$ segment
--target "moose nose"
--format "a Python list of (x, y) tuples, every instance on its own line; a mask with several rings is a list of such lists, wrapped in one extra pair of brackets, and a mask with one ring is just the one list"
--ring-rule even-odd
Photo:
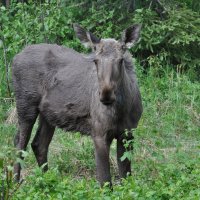
[(100, 101), (105, 105), (109, 105), (113, 104), (113, 103), (115, 100), (115, 96), (113, 91), (111, 90), (105, 90), (105, 89), (101, 92), (100, 93)]
[(106, 100), (102, 99), (99, 100), (105, 105), (108, 106), (108, 105), (112, 105), (115, 100), (113, 99)]

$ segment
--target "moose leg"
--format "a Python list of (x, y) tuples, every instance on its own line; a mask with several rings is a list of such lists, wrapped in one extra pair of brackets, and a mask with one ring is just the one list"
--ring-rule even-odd
[(19, 141), (20, 133), (20, 131), (18, 130), (14, 138), (14, 146), (16, 147)]
[(46, 163), (46, 164), (43, 169), (44, 172), (48, 170), (47, 160), (48, 148), (51, 141), (54, 133), (55, 127), (51, 126), (40, 114), (39, 125), (39, 126), (35, 136), (31, 145), (36, 158), (39, 166), (41, 166)]
[[(15, 141), (14, 141), (16, 148), (20, 151), (22, 150), (25, 151), (30, 138), (31, 133), (33, 126), (35, 122), (35, 119), (31, 122), (20, 121), (20, 118), (19, 120), (19, 130), (16, 136), (15, 137)], [(20, 176), (21, 168), (20, 163), (16, 163), (14, 167), (15, 180), (18, 181), (20, 180)], [(23, 152), (19, 152), (19, 155), (20, 159), (23, 159), (22, 153)]]
[[(126, 148), (124, 146), (122, 139), (117, 139), (117, 159), (119, 171), (119, 174), (121, 178), (125, 178), (127, 175), (127, 173), (131, 174), (131, 162), (127, 157), (125, 160), (121, 161), (121, 158), (126, 150)], [(131, 150), (132, 149), (131, 144), (128, 148), (128, 150)]]
[(103, 137), (97, 136), (93, 138), (95, 147), (95, 156), (96, 162), (97, 174), (97, 178), (101, 185), (102, 187), (105, 182), (109, 182), (110, 183), (110, 187), (112, 187), (111, 178), (110, 170), (109, 155), (110, 146), (111, 142), (105, 141), (107, 140)]

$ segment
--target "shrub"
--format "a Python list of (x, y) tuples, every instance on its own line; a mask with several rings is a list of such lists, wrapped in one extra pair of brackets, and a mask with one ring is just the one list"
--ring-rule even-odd
[(168, 11), (168, 17), (164, 20), (160, 20), (158, 16), (154, 11), (147, 9), (148, 10), (143, 9), (137, 10), (134, 19), (135, 22), (143, 23), (142, 36), (140, 43), (136, 47), (136, 51), (138, 56), (145, 66), (146, 65), (161, 69), (165, 66), (174, 66), (180, 73), (180, 71), (188, 69), (192, 71), (197, 70), (197, 67), (199, 67), (200, 60), (198, 55), (200, 54), (200, 24), (199, 17), (198, 13), (192, 12), (191, 10), (184, 8), (174, 10), (174, 9)]

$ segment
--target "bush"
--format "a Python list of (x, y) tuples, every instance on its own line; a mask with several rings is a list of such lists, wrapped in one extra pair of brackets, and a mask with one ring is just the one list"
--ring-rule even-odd
[(141, 61), (145, 61), (143, 63), (153, 67), (161, 68), (165, 66), (173, 66), (179, 71), (188, 69), (195, 72), (200, 65), (200, 59), (198, 55), (200, 54), (200, 23), (198, 14), (190, 10), (185, 8), (180, 8), (182, 9), (170, 10), (168, 12), (168, 17), (164, 20), (160, 20), (156, 13), (148, 9), (146, 10), (143, 9), (137, 10), (134, 19), (134, 21), (138, 22), (143, 24), (142, 35), (141, 41), (136, 47), (137, 54)]

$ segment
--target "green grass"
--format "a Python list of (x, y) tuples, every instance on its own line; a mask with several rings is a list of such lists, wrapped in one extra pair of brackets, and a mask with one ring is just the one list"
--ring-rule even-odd
[[(29, 144), (24, 165), (23, 173), (25, 180), (19, 187), (11, 182), (9, 193), (12, 199), (25, 200), (34, 199), (40, 200), (47, 199), (105, 199), (144, 200), (148, 199), (157, 200), (157, 199), (166, 200), (170, 199), (175, 200), (200, 200), (200, 83), (189, 80), (188, 76), (178, 74), (170, 70), (165, 70), (161, 75), (151, 68), (145, 76), (140, 70), (137, 70), (140, 87), (143, 99), (144, 111), (143, 115), (137, 130), (134, 130), (134, 149), (131, 153), (133, 175), (119, 184), (115, 154), (115, 141), (112, 145), (111, 152), (111, 159), (114, 189), (111, 193), (107, 187), (101, 189), (95, 179), (95, 172), (94, 151), (91, 139), (78, 133), (72, 134), (57, 130), (50, 146), (49, 163), (50, 169), (46, 174), (42, 174), (41, 170), (37, 167), (36, 162)], [(0, 106), (0, 168), (2, 176), (0, 183), (2, 186), (2, 180), (5, 179), (5, 166), (12, 165), (15, 158), (12, 139), (17, 127), (13, 125), (8, 125), (4, 123), (5, 115), (5, 111), (9, 108), (8, 104)], [(9, 191), (4, 181), (5, 190)]]

